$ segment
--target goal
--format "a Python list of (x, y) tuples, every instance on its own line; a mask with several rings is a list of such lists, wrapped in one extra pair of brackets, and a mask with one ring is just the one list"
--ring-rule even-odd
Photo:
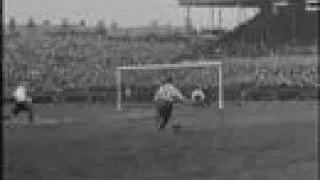
[(123, 71), (129, 71), (148, 70), (155, 70), (186, 69), (192, 69), (197, 68), (197, 69), (201, 68), (216, 67), (218, 68), (218, 99), (218, 105), (219, 109), (223, 109), (224, 107), (223, 92), (223, 85), (222, 62), (218, 61), (213, 62), (211, 61), (199, 61), (197, 62), (184, 62), (177, 64), (150, 64), (146, 65), (130, 66), (126, 66), (118, 67), (116, 71), (117, 94), (116, 101), (116, 108), (118, 111), (122, 111), (123, 107), (122, 106), (123, 102), (122, 101), (122, 77)]

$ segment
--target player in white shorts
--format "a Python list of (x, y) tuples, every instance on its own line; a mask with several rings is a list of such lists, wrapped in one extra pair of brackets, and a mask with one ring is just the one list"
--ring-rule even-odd
[(19, 113), (22, 112), (27, 112), (28, 114), (28, 118), (30, 123), (33, 123), (34, 121), (34, 115), (32, 105), (32, 99), (28, 96), (28, 92), (27, 91), (28, 85), (26, 81), (22, 81), (24, 82), (19, 83), (17, 87), (13, 93), (14, 103), (14, 105), (11, 112), (12, 113), (11, 116), (15, 122), (17, 122), (16, 118)]
[[(187, 102), (187, 100), (177, 88), (173, 85), (173, 81), (171, 77), (168, 77), (160, 86), (158, 90), (156, 91), (155, 95), (156, 115), (156, 125), (158, 125), (159, 123), (158, 129), (164, 129), (168, 123), (172, 116), (173, 104), (177, 102)], [(172, 127), (176, 127), (180, 126), (176, 123), (172, 125), (174, 126)]]

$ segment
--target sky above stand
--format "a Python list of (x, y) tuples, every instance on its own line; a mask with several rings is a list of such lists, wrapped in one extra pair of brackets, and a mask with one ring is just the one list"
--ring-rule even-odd
[[(112, 21), (117, 21), (121, 27), (128, 27), (149, 25), (152, 20), (158, 20), (160, 25), (162, 24), (183, 25), (186, 12), (185, 8), (179, 7), (178, 0), (4, 0), (3, 3), (5, 19), (7, 23), (10, 17), (14, 17), (19, 24), (24, 24), (30, 16), (34, 17), (37, 23), (41, 23), (42, 20), (48, 19), (54, 24), (60, 24), (62, 18), (67, 18), (70, 23), (77, 24), (81, 19), (85, 19), (88, 25), (95, 25), (98, 20), (104, 20), (108, 25)], [(222, 19), (221, 25), (225, 28), (230, 29), (240, 22), (245, 20), (254, 15), (255, 9), (250, 9), (242, 10), (234, 8), (215, 8), (215, 25), (218, 25), (218, 10), (221, 9)], [(212, 11), (208, 8), (192, 8), (191, 13), (193, 24), (196, 26), (210, 26), (212, 24)]]

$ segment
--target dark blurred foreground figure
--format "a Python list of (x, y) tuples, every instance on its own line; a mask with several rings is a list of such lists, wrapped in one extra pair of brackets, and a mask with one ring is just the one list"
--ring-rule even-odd
[[(156, 116), (156, 125), (159, 130), (164, 129), (168, 123), (172, 118), (173, 104), (179, 102), (188, 102), (187, 100), (182, 94), (173, 84), (173, 80), (171, 77), (167, 77), (164, 81), (162, 81), (158, 90), (156, 91), (155, 96)], [(176, 122), (178, 121), (174, 121), (172, 124), (172, 128), (178, 128), (181, 126)]]

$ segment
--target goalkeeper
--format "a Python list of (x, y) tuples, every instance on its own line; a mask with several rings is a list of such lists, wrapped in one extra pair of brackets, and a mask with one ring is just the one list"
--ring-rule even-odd
[(206, 98), (204, 93), (203, 91), (200, 87), (200, 86), (199, 84), (198, 88), (197, 88), (192, 91), (192, 95), (193, 105), (196, 106), (205, 107), (206, 104), (205, 101)]
[[(177, 88), (173, 85), (173, 81), (171, 77), (167, 77), (161, 84), (159, 88), (156, 92), (155, 95), (156, 115), (156, 125), (159, 130), (164, 129), (172, 117), (173, 104), (179, 101), (180, 102), (187, 102), (187, 100)], [(173, 128), (178, 127), (178, 123), (173, 123)]]

